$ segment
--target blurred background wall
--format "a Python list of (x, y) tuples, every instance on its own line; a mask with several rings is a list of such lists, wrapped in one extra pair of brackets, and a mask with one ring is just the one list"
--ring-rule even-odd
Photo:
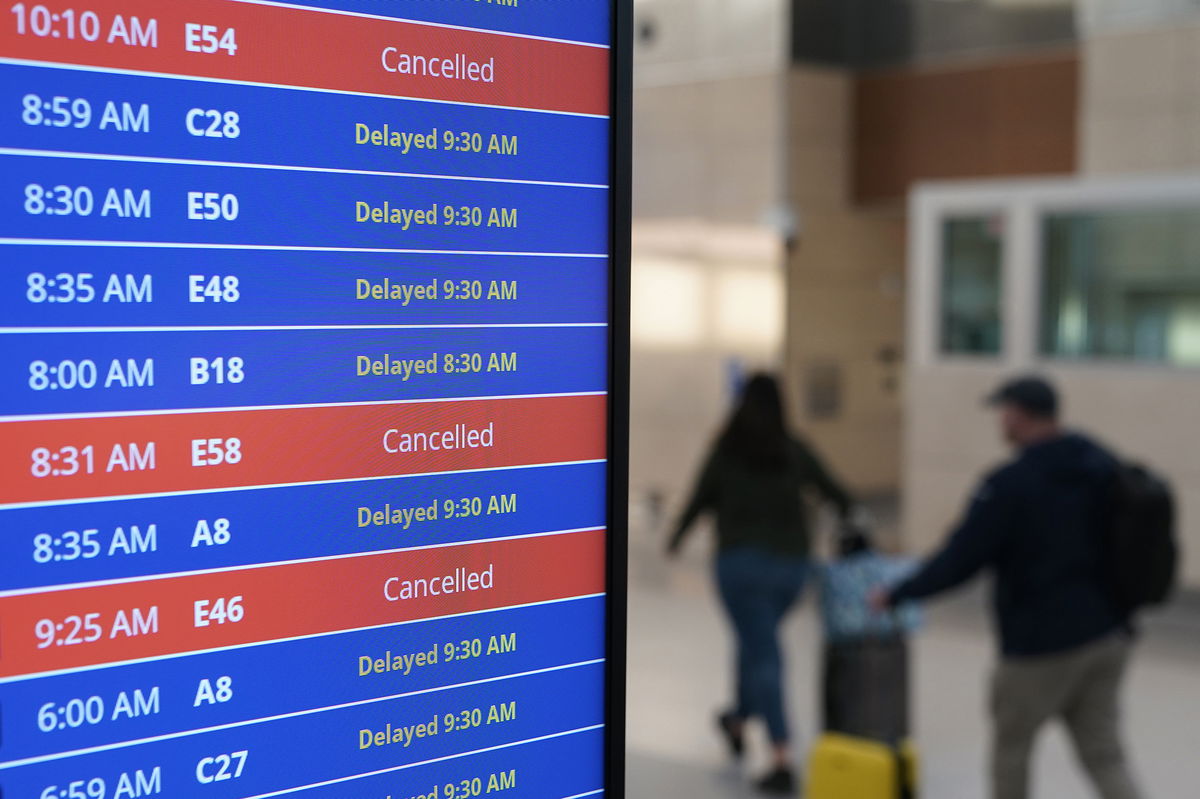
[(666, 509), (677, 506), (742, 373), (752, 368), (777, 368), (784, 338), (784, 282), (779, 215), (784, 181), (779, 167), (785, 142), (783, 93), (788, 49), (788, 4), (783, 0), (637, 0), (634, 109), (634, 226), (633, 247), (631, 496), (636, 528), (659, 529)]
[(636, 0), (633, 491), (634, 527), (656, 528), (678, 503), (742, 373), (760, 365), (783, 371), (797, 424), (860, 495), (873, 499), (895, 546), (921, 551), (941, 538), (980, 472), (1003, 454), (978, 398), (1002, 376), (1022, 369), (1048, 372), (1064, 384), (1071, 420), (1166, 472), (1180, 488), (1189, 547), (1188, 580), (1200, 588), (1200, 455), (1188, 441), (1200, 392), (1200, 232), (1200, 92), (1200, 0)]
[[(1039, 153), (1040, 166), (1019, 171), (957, 175), (965, 180), (924, 184), (909, 201), (907, 394), (902, 487), (905, 543), (918, 550), (930, 546), (943, 533), (979, 472), (1002, 454), (985, 413), (972, 404), (1004, 375), (1032, 370), (1052, 375), (1065, 393), (1068, 420), (1115, 446), (1126, 457), (1148, 462), (1173, 480), (1180, 502), (1185, 548), (1184, 578), (1192, 588), (1200, 587), (1200, 455), (1188, 441), (1200, 395), (1200, 174), (1200, 4), (1192, 0), (1083, 0), (1075, 5), (1075, 42), (1064, 46), (1056, 79), (1043, 70), (1038, 80), (1043, 91), (1056, 82), (1054, 105), (1027, 103), (1024, 112), (1054, 126), (1023, 123), (1029, 138), (1007, 137), (997, 144), (1010, 155)], [(1026, 180), (977, 180), (1006, 174)], [(995, 105), (1012, 100), (998, 94)]]
[[(787, 372), (793, 393), (800, 398), (800, 422), (860, 494), (895, 498), (904, 482), (902, 445), (905, 418), (907, 252), (910, 190), (921, 181), (1067, 173), (1075, 169), (1078, 68), (1073, 5), (1067, 0), (997, 2), (938, 0), (795, 0), (793, 11), (790, 196), (802, 225), (788, 265), (790, 283)], [(955, 503), (962, 499), (957, 484), (949, 491)], [(925, 544), (920, 538), (897, 543)]]

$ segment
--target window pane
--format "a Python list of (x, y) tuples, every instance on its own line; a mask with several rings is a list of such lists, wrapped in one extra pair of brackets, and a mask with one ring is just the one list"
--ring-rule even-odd
[(997, 216), (946, 219), (943, 224), (942, 239), (941, 345), (943, 353), (995, 355), (1001, 351), (1002, 331), (1001, 309), (1002, 303), (1002, 219)]
[(1200, 208), (1050, 215), (1043, 222), (1042, 352), (1047, 355), (1072, 358), (1108, 358), (1200, 366)]

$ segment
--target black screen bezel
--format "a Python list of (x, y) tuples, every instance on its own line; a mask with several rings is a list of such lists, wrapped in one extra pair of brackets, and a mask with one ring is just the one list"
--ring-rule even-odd
[(617, 799), (625, 797), (625, 765), (628, 518), (630, 299), (632, 192), (632, 82), (633, 0), (612, 0), (612, 17), (610, 93), (610, 223), (609, 306), (608, 483), (607, 623), (605, 795)]

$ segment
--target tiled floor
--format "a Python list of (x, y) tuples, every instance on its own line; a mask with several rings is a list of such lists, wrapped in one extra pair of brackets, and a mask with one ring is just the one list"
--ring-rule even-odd
[[(726, 761), (712, 728), (713, 712), (727, 700), (728, 663), (727, 632), (713, 599), (701, 555), (694, 551), (681, 563), (665, 565), (650, 541), (635, 547), (631, 572), (629, 730), (629, 795), (634, 799), (672, 797), (715, 799), (751, 796), (744, 775), (737, 774)], [(917, 645), (917, 736), (924, 760), (923, 799), (982, 799), (986, 728), (983, 716), (985, 676), (993, 653), (987, 619), (979, 600), (969, 597), (935, 607)], [(1200, 795), (1200, 608), (1178, 608), (1151, 626), (1140, 649), (1128, 693), (1129, 735), (1133, 755), (1147, 787), (1148, 799), (1190, 799)], [(820, 634), (808, 604), (788, 622), (789, 689), (793, 720), (801, 735), (797, 757), (811, 740), (816, 716), (815, 658)], [(1061, 735), (1056, 729), (1045, 736), (1038, 752), (1035, 799), (1091, 799)], [(762, 741), (756, 741), (758, 758), (751, 758), (747, 770), (754, 774), (761, 766)]]

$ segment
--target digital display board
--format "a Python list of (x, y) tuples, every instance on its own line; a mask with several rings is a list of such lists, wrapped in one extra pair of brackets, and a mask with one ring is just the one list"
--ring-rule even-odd
[(98, 0), (74, 2), (8, 2), (0, 26), (0, 795), (4, 799), (311, 796), (442, 799), (622, 796), (623, 538), (627, 316), (627, 54), (623, 43), (629, 3), (610, 0)]

